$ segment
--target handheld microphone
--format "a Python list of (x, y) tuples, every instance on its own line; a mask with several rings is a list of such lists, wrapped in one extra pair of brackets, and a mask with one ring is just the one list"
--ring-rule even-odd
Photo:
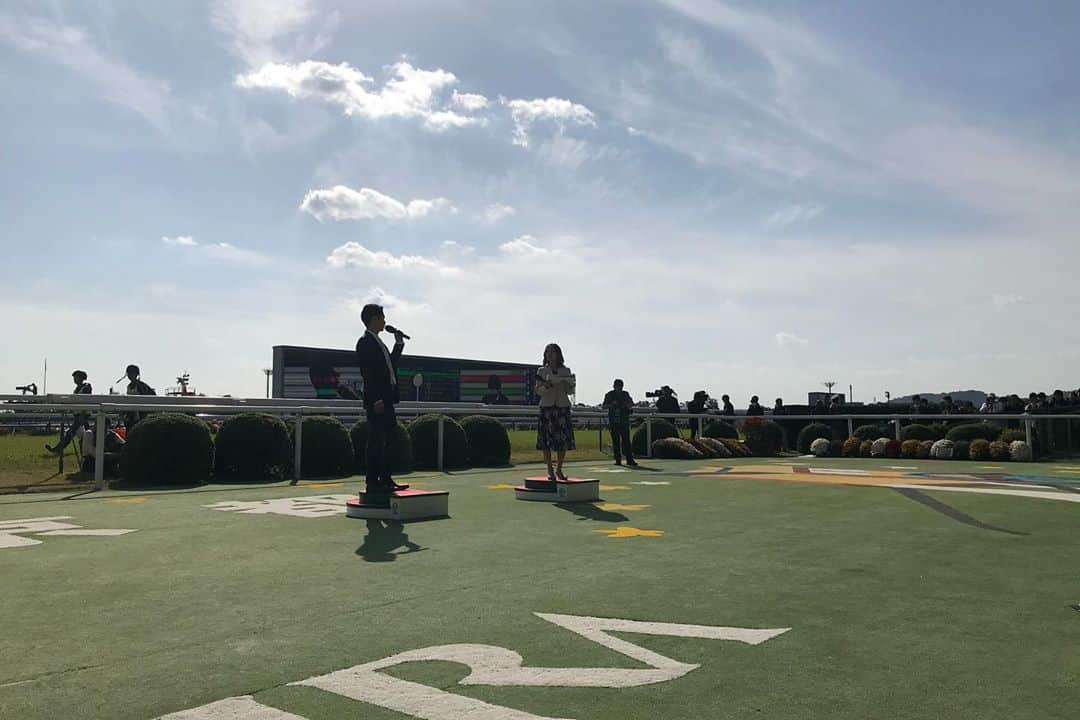
[(399, 334), (405, 339), (411, 339), (411, 337), (390, 325), (386, 325), (385, 330), (393, 334)]

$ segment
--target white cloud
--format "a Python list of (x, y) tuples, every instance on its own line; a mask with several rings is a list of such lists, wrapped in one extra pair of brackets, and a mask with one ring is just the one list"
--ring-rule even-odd
[(451, 100), (453, 104), (469, 112), (473, 112), (487, 108), (491, 102), (482, 94), (460, 93), (454, 89)]
[(465, 255), (475, 253), (475, 247), (471, 245), (465, 245), (453, 240), (447, 240), (442, 242), (442, 247), (449, 252), (457, 252)]
[(486, 222), (495, 224), (506, 218), (512, 216), (517, 213), (515, 208), (508, 205), (497, 203), (493, 203), (486, 208), (483, 214), (483, 218)]
[(428, 303), (416, 303), (405, 300), (386, 291), (381, 286), (373, 286), (368, 292), (363, 299), (355, 298), (347, 298), (344, 302), (346, 309), (360, 317), (363, 306), (369, 303), (375, 303), (384, 307), (388, 315), (392, 312), (396, 315), (407, 316), (416, 316), (430, 313), (432, 309)]
[(432, 272), (445, 276), (454, 275), (460, 272), (458, 268), (446, 265), (437, 258), (407, 255), (396, 256), (386, 251), (373, 251), (356, 242), (350, 241), (333, 250), (326, 260), (330, 267), (337, 268), (358, 267), (401, 271), (418, 270)]
[(423, 119), (425, 128), (438, 132), (452, 128), (486, 123), (484, 118), (465, 115), (448, 109), (444, 91), (457, 83), (456, 75), (442, 69), (422, 70), (402, 61), (390, 66), (390, 77), (380, 89), (371, 89), (375, 80), (345, 62), (335, 65), (319, 61), (308, 60), (298, 64), (268, 63), (257, 70), (238, 76), (235, 84), (244, 89), (277, 89), (297, 98), (315, 98), (341, 107), (347, 116), (357, 115), (372, 119), (395, 117)]
[(338, 220), (353, 220), (379, 218), (398, 220), (419, 218), (442, 210), (457, 211), (448, 199), (440, 197), (428, 200), (416, 199), (404, 203), (370, 188), (361, 188), (357, 191), (341, 184), (328, 189), (318, 189), (307, 192), (299, 208), (321, 221), (329, 219)]
[(162, 236), (161, 241), (167, 245), (186, 246), (196, 246), (199, 244), (192, 236), (176, 236), (174, 237)]
[(518, 237), (499, 246), (500, 251), (508, 255), (520, 257), (534, 257), (551, 255), (554, 251), (550, 249), (541, 247), (536, 244), (536, 238), (527, 234)]
[[(278, 47), (283, 38), (293, 36), (305, 29), (316, 16), (313, 0), (217, 0), (210, 6), (211, 21), (215, 28), (228, 37), (230, 50), (252, 67), (279, 59), (282, 54)], [(297, 49), (311, 55), (327, 43), (326, 31), (331, 30), (339, 18), (335, 12), (324, 16), (324, 31), (309, 37), (296, 37)]]
[(57, 23), (40, 18), (11, 16), (0, 13), (0, 42), (5, 41), (22, 51), (43, 56), (47, 60), (63, 65), (82, 78), (85, 83), (107, 101), (129, 109), (141, 116), (160, 131), (169, 130), (170, 115), (176, 111), (168, 84), (136, 70), (121, 60), (100, 50), (82, 28)]
[(1003, 307), (1021, 304), (1027, 304), (1031, 302), (1030, 299), (1024, 296), (1016, 294), (996, 294), (992, 296), (992, 304), (998, 307)]
[(784, 332), (779, 332), (775, 334), (775, 341), (779, 347), (796, 346), (806, 346), (809, 344), (809, 340), (798, 336), (792, 333)]
[(539, 121), (551, 121), (562, 131), (567, 125), (596, 126), (594, 115), (586, 106), (561, 98), (547, 97), (549, 98), (502, 100), (510, 109), (515, 126), (513, 137), (513, 144), (528, 147), (530, 140), (529, 134), (533, 125)]
[(807, 204), (795, 204), (779, 209), (767, 218), (764, 224), (766, 230), (780, 230), (798, 224), (809, 223), (823, 212), (824, 207), (817, 204), (811, 203)]

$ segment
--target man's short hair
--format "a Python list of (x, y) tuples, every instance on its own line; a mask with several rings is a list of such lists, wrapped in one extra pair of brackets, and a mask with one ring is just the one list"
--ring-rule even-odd
[(624, 385), (624, 381), (621, 379), (615, 379), (613, 383), (613, 385), (620, 385), (620, 386)]
[(371, 303), (366, 305), (362, 308), (361, 315), (361, 320), (366, 326), (371, 319), (377, 315), (384, 315), (383, 307), (377, 304)]
[(86, 380), (88, 376), (86, 372), (82, 370), (76, 370), (72, 372), (72, 377), (77, 379), (81, 377), (81, 380)]
[(136, 375), (140, 375), (141, 373), (139, 366), (133, 364), (129, 364), (125, 370), (125, 374), (131, 374), (133, 371)]

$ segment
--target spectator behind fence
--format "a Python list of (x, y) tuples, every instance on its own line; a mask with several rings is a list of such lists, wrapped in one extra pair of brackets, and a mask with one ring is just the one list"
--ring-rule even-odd
[[(71, 425), (61, 437), (56, 446), (44, 445), (47, 451), (56, 455), (61, 455), (67, 446), (87, 423), (87, 414), (78, 411), (74, 416)], [(92, 394), (92, 386), (87, 380), (87, 372), (80, 370), (75, 370), (72, 374), (72, 378), (75, 384), (74, 394)]]
[(813, 406), (810, 411), (810, 415), (824, 415), (828, 414), (828, 408), (826, 405), (824, 399), (818, 398)]
[[(700, 390), (695, 392), (692, 400), (687, 402), (686, 410), (688, 414), (702, 414), (706, 411), (707, 403), (709, 399), (708, 393), (704, 390)], [(691, 417), (689, 421), (691, 437), (700, 437), (702, 429), (701, 426), (701, 420), (698, 418)]]
[[(146, 383), (140, 379), (141, 371), (137, 365), (129, 364), (124, 372), (129, 381), (126, 392), (127, 395), (146, 396), (151, 396), (156, 395), (156, 391)], [(146, 415), (142, 412), (133, 411), (124, 414), (125, 432), (130, 432), (138, 422), (140, 422)]]
[(782, 398), (776, 398), (774, 402), (774, 407), (772, 411), (774, 416), (778, 416), (786, 414), (786, 408), (784, 407)]
[[(564, 357), (560, 347), (553, 342), (544, 347), (543, 364), (536, 372), (536, 388), (539, 395), (540, 415), (538, 425), (536, 448), (543, 451), (549, 480), (567, 480), (563, 470), (566, 453), (576, 448), (569, 397), (574, 390), (574, 378), (569, 368), (565, 366)], [(552, 450), (556, 453), (557, 465), (552, 467)]]
[(613, 453), (616, 465), (622, 465), (622, 456), (625, 454), (627, 465), (636, 466), (637, 464), (633, 457), (629, 431), (631, 414), (634, 403), (629, 393), (624, 390), (623, 380), (617, 378), (613, 383), (613, 389), (606, 393), (602, 405), (608, 412), (609, 428), (613, 445)]
[(987, 395), (979, 409), (979, 413), (984, 414), (998, 413), (996, 396), (992, 393)]
[[(677, 398), (677, 393), (669, 386), (665, 385), (660, 388), (656, 401), (656, 412), (666, 414), (680, 414), (680, 407)], [(676, 419), (669, 419), (670, 422), (674, 423)]]
[(733, 404), (731, 403), (729, 395), (724, 394), (721, 398), (723, 406), (720, 413), (723, 416), (735, 416), (735, 410)]
[(834, 395), (830, 400), (828, 411), (832, 414), (839, 414), (843, 412), (844, 401), (842, 395)]
[(760, 405), (758, 395), (752, 396), (746, 412), (746, 416), (763, 416), (765, 413), (764, 408)]

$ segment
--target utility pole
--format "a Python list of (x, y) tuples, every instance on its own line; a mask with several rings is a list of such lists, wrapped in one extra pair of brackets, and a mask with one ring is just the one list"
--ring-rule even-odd
[(265, 367), (262, 371), (266, 377), (266, 398), (269, 399), (270, 397), (270, 380), (273, 370)]

